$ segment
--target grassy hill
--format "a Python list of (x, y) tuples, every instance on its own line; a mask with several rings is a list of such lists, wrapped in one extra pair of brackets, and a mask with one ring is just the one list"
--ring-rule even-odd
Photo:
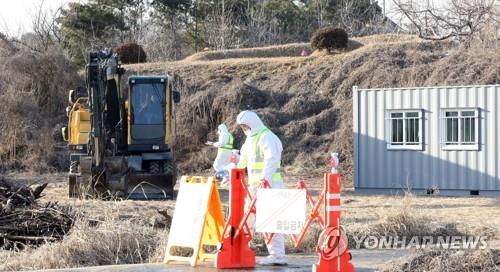
[[(317, 51), (306, 57), (299, 57), (303, 48), (310, 50), (307, 44), (294, 44), (233, 50), (200, 52), (180, 61), (126, 65), (129, 74), (170, 74), (174, 76), (176, 89), (181, 91), (182, 101), (177, 108), (177, 157), (181, 174), (199, 173), (210, 169), (216, 151), (203, 145), (206, 140), (216, 138), (216, 127), (224, 121), (236, 135), (238, 148), (244, 139), (243, 134), (235, 124), (235, 118), (240, 111), (250, 109), (259, 113), (267, 124), (281, 139), (284, 145), (283, 162), (286, 176), (307, 176), (319, 174), (327, 170), (326, 160), (330, 151), (337, 151), (341, 154), (342, 170), (346, 182), (351, 183), (352, 165), (352, 87), (356, 85), (364, 88), (480, 84), (500, 83), (500, 70), (498, 41), (478, 42), (467, 48), (450, 41), (424, 41), (414, 36), (389, 34), (350, 39), (348, 48), (329, 55)], [(65, 110), (68, 90), (82, 84), (74, 69), (61, 54), (55, 52), (37, 53), (11, 50), (11, 45), (0, 42), (0, 99), (5, 106), (0, 108), (0, 114), (10, 117), (0, 119), (0, 135), (4, 141), (0, 142), (0, 172), (14, 169), (39, 171), (66, 170), (67, 156), (55, 150), (62, 145), (59, 129), (66, 121)]]
[(285, 166), (285, 174), (304, 176), (325, 171), (329, 151), (338, 151), (341, 155), (342, 170), (347, 182), (351, 182), (352, 166), (352, 87), (356, 85), (364, 88), (480, 84), (500, 83), (500, 71), (498, 43), (481, 43), (468, 48), (461, 47), (450, 41), (424, 41), (409, 35), (378, 35), (351, 40), (349, 48), (331, 55), (315, 53), (308, 57), (298, 57), (303, 44), (295, 44), (262, 48), (228, 50), (224, 52), (210, 51), (196, 54), (182, 61), (133, 65), (128, 66), (129, 73), (150, 74), (168, 73), (175, 76), (177, 89), (182, 92), (182, 101), (177, 109), (178, 139), (177, 156), (182, 173), (195, 172), (210, 168), (216, 151), (202, 146), (206, 139), (216, 139), (216, 129), (219, 123), (225, 122), (236, 135), (238, 147), (245, 138), (235, 123), (236, 116), (241, 110), (252, 109), (259, 113), (265, 122), (282, 139), (284, 146), (283, 162)]

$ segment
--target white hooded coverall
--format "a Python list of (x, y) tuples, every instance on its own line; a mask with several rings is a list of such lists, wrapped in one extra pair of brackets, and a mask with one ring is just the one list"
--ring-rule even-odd
[(218, 148), (218, 152), (213, 164), (213, 169), (217, 172), (225, 171), (230, 163), (231, 155), (231, 149), (220, 149), (229, 144), (230, 140), (232, 137), (225, 124), (218, 125), (218, 136), (219, 134), (218, 141), (213, 145)]
[[(267, 180), (272, 188), (284, 188), (284, 186), (282, 178), (276, 179), (276, 173), (281, 161), (281, 155), (283, 148), (280, 140), (271, 130), (266, 130), (260, 135), (257, 144), (264, 154), (264, 168), (258, 176), (253, 178), (252, 169), (249, 169), (251, 164), (251, 158), (257, 156), (251, 152), (253, 152), (253, 136), (256, 136), (260, 130), (266, 127), (256, 113), (249, 111), (242, 111), (237, 118), (237, 122), (239, 125), (244, 124), (250, 127), (251, 129), (249, 133), (245, 132), (246, 138), (241, 150), (240, 160), (238, 164), (238, 168), (247, 168), (250, 181), (254, 180)], [(267, 246), (270, 255), (279, 258), (283, 258), (285, 254), (285, 246), (283, 234), (275, 234), (270, 242)], [(250, 182), (249, 189), (251, 194), (255, 195), (259, 184), (253, 184)], [(255, 219), (254, 217), (248, 221), (251, 228), (254, 229)]]

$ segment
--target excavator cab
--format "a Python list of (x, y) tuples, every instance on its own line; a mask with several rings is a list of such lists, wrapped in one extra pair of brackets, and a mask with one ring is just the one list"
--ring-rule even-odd
[(172, 100), (171, 87), (167, 85), (168, 77), (143, 77), (134, 76), (129, 78), (129, 104), (130, 108), (128, 110), (129, 130), (128, 147), (129, 151), (168, 151), (170, 148), (173, 126), (172, 128), (173, 121), (170, 117), (172, 113), (166, 109), (171, 109)]

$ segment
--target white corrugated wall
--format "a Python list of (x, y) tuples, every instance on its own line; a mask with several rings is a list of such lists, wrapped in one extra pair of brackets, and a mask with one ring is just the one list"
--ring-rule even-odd
[[(500, 136), (499, 132), (500, 118), (500, 85), (482, 85), (480, 86), (456, 86), (413, 88), (360, 89), (353, 87), (353, 106), (354, 168), (354, 180), (355, 188), (378, 189), (420, 189), (437, 188), (441, 190), (465, 190), (500, 191), (500, 165), (499, 154)], [(441, 144), (442, 124), (440, 120), (442, 110), (451, 108), (463, 109), (468, 108), (477, 108), (479, 113), (479, 150), (445, 150)], [(386, 117), (387, 110), (422, 110), (422, 126), (423, 150), (388, 150), (386, 137), (388, 132)]]

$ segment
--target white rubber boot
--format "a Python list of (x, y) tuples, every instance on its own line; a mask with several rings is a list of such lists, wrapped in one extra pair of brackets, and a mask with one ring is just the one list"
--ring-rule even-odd
[(276, 257), (271, 255), (266, 257), (265, 257), (257, 260), (257, 264), (264, 266), (284, 266), (288, 264), (286, 257), (282, 256), (283, 257)]

